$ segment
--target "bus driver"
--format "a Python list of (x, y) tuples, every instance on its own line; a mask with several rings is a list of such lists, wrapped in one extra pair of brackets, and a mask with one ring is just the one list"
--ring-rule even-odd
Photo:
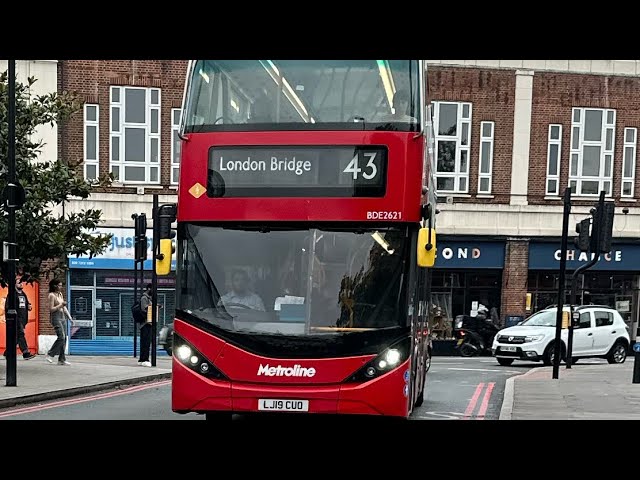
[(256, 294), (249, 290), (249, 277), (245, 270), (238, 269), (233, 271), (232, 276), (232, 280), (231, 291), (222, 296), (220, 301), (223, 306), (233, 306), (233, 304), (242, 305), (254, 310), (265, 311), (265, 308), (262, 299)]

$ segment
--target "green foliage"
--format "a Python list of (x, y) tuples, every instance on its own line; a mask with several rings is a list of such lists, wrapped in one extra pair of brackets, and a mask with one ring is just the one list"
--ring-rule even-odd
[[(35, 278), (52, 273), (59, 275), (67, 268), (67, 254), (92, 256), (102, 253), (111, 241), (111, 235), (98, 235), (90, 233), (100, 224), (101, 210), (90, 209), (74, 212), (64, 211), (64, 206), (72, 197), (88, 199), (93, 185), (83, 179), (76, 164), (71, 164), (61, 159), (54, 161), (43, 159), (36, 161), (44, 144), (33, 135), (38, 126), (61, 124), (76, 112), (82, 110), (82, 104), (73, 94), (56, 92), (43, 95), (30, 95), (30, 88), (37, 80), (31, 76), (26, 84), (16, 83), (16, 169), (18, 180), (25, 190), (26, 198), (24, 206), (16, 212), (17, 237), (19, 262), (18, 271), (28, 273)], [(7, 184), (8, 129), (8, 76), (6, 72), (0, 74), (0, 192)], [(8, 215), (4, 203), (0, 207), (0, 240), (6, 240)], [(42, 263), (48, 260), (56, 260), (55, 267), (43, 269)], [(111, 177), (105, 177), (96, 182), (102, 187), (111, 183)]]

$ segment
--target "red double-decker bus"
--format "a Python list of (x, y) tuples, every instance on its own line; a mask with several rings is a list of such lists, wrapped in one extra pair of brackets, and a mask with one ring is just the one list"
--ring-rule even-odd
[(336, 414), (364, 414), (407, 417), (423, 400), (430, 355), (427, 322), (430, 269), (435, 259), (435, 194), (432, 173), (432, 143), (423, 60), (197, 60), (190, 61), (181, 126), (181, 160), (177, 217), (177, 302), (173, 344), (172, 410), (207, 414), (207, 419), (230, 418), (232, 413), (285, 411)]

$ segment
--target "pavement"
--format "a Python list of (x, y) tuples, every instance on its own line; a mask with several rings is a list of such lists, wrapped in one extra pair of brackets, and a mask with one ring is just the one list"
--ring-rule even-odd
[(558, 380), (552, 379), (552, 367), (542, 367), (531, 370), (524, 374), (510, 378), (506, 383), (504, 400), (499, 418), (505, 420), (640, 420), (640, 384), (632, 384), (632, 377), (634, 358), (630, 357), (623, 365), (611, 365), (602, 360), (582, 360), (569, 371), (561, 364)]
[(63, 366), (46, 362), (44, 354), (26, 361), (20, 355), (17, 361), (17, 386), (11, 387), (6, 386), (6, 360), (0, 356), (0, 409), (14, 406), (85, 394), (122, 386), (152, 381), (171, 377), (171, 357), (157, 356), (157, 367), (142, 367), (137, 364), (137, 359), (132, 357), (114, 356), (66, 356), (71, 365)]
[[(474, 419), (497, 419), (499, 415), (506, 381), (511, 376), (526, 372), (533, 364), (507, 368), (501, 367), (491, 358), (435, 357), (429, 372), (425, 403), (414, 411), (411, 420)], [(0, 410), (0, 419), (48, 420), (53, 419), (78, 420), (203, 420), (204, 416), (193, 414), (179, 415), (171, 411), (171, 386), (169, 380), (164, 379), (155, 382), (106, 390), (102, 392), (75, 396), (70, 398), (45, 401), (35, 404), (17, 406)], [(278, 421), (279, 417), (234, 415), (234, 421), (264, 421), (269, 424)], [(129, 366), (132, 359), (120, 357), (109, 361)], [(76, 364), (90, 357), (78, 357), (69, 359)], [(313, 421), (312, 416), (305, 416), (302, 421)], [(101, 361), (103, 357), (94, 357), (91, 362)], [(50, 367), (57, 370), (71, 367)]]

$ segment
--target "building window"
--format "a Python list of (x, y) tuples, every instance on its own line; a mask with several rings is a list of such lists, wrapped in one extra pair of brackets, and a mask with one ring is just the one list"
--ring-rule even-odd
[(469, 168), (472, 107), (471, 103), (443, 102), (434, 102), (434, 122), (436, 138), (436, 150), (437, 154), (436, 167), (436, 188), (439, 193), (467, 193), (469, 189)]
[(97, 179), (99, 175), (99, 105), (93, 104), (84, 104), (84, 176), (86, 180), (93, 181)]
[(478, 194), (490, 194), (492, 185), (492, 172), (494, 141), (494, 122), (489, 121), (485, 121), (480, 123), (480, 145), (479, 168), (479, 173)]
[(621, 197), (634, 197), (634, 184), (636, 155), (637, 133), (637, 128), (625, 128), (624, 131), (623, 167), (622, 174), (622, 184)]
[(171, 184), (177, 184), (179, 179), (180, 151), (180, 147), (181, 145), (179, 135), (180, 120), (181, 114), (181, 109), (171, 109), (171, 116), (172, 121), (171, 128), (171, 156), (172, 160), (171, 171)]
[(547, 195), (559, 195), (559, 181), (561, 156), (562, 134), (562, 125), (558, 124), (550, 124), (548, 134), (548, 146), (546, 192)]
[(572, 115), (571, 150), (570, 162), (569, 183), (572, 193), (588, 196), (597, 196), (602, 189), (608, 197), (612, 195), (613, 162), (615, 138), (615, 127), (616, 111), (610, 109), (573, 108)]
[(141, 183), (160, 184), (160, 179), (160, 90), (153, 88), (129, 87), (111, 87), (110, 157), (111, 171), (116, 181), (127, 183)]

